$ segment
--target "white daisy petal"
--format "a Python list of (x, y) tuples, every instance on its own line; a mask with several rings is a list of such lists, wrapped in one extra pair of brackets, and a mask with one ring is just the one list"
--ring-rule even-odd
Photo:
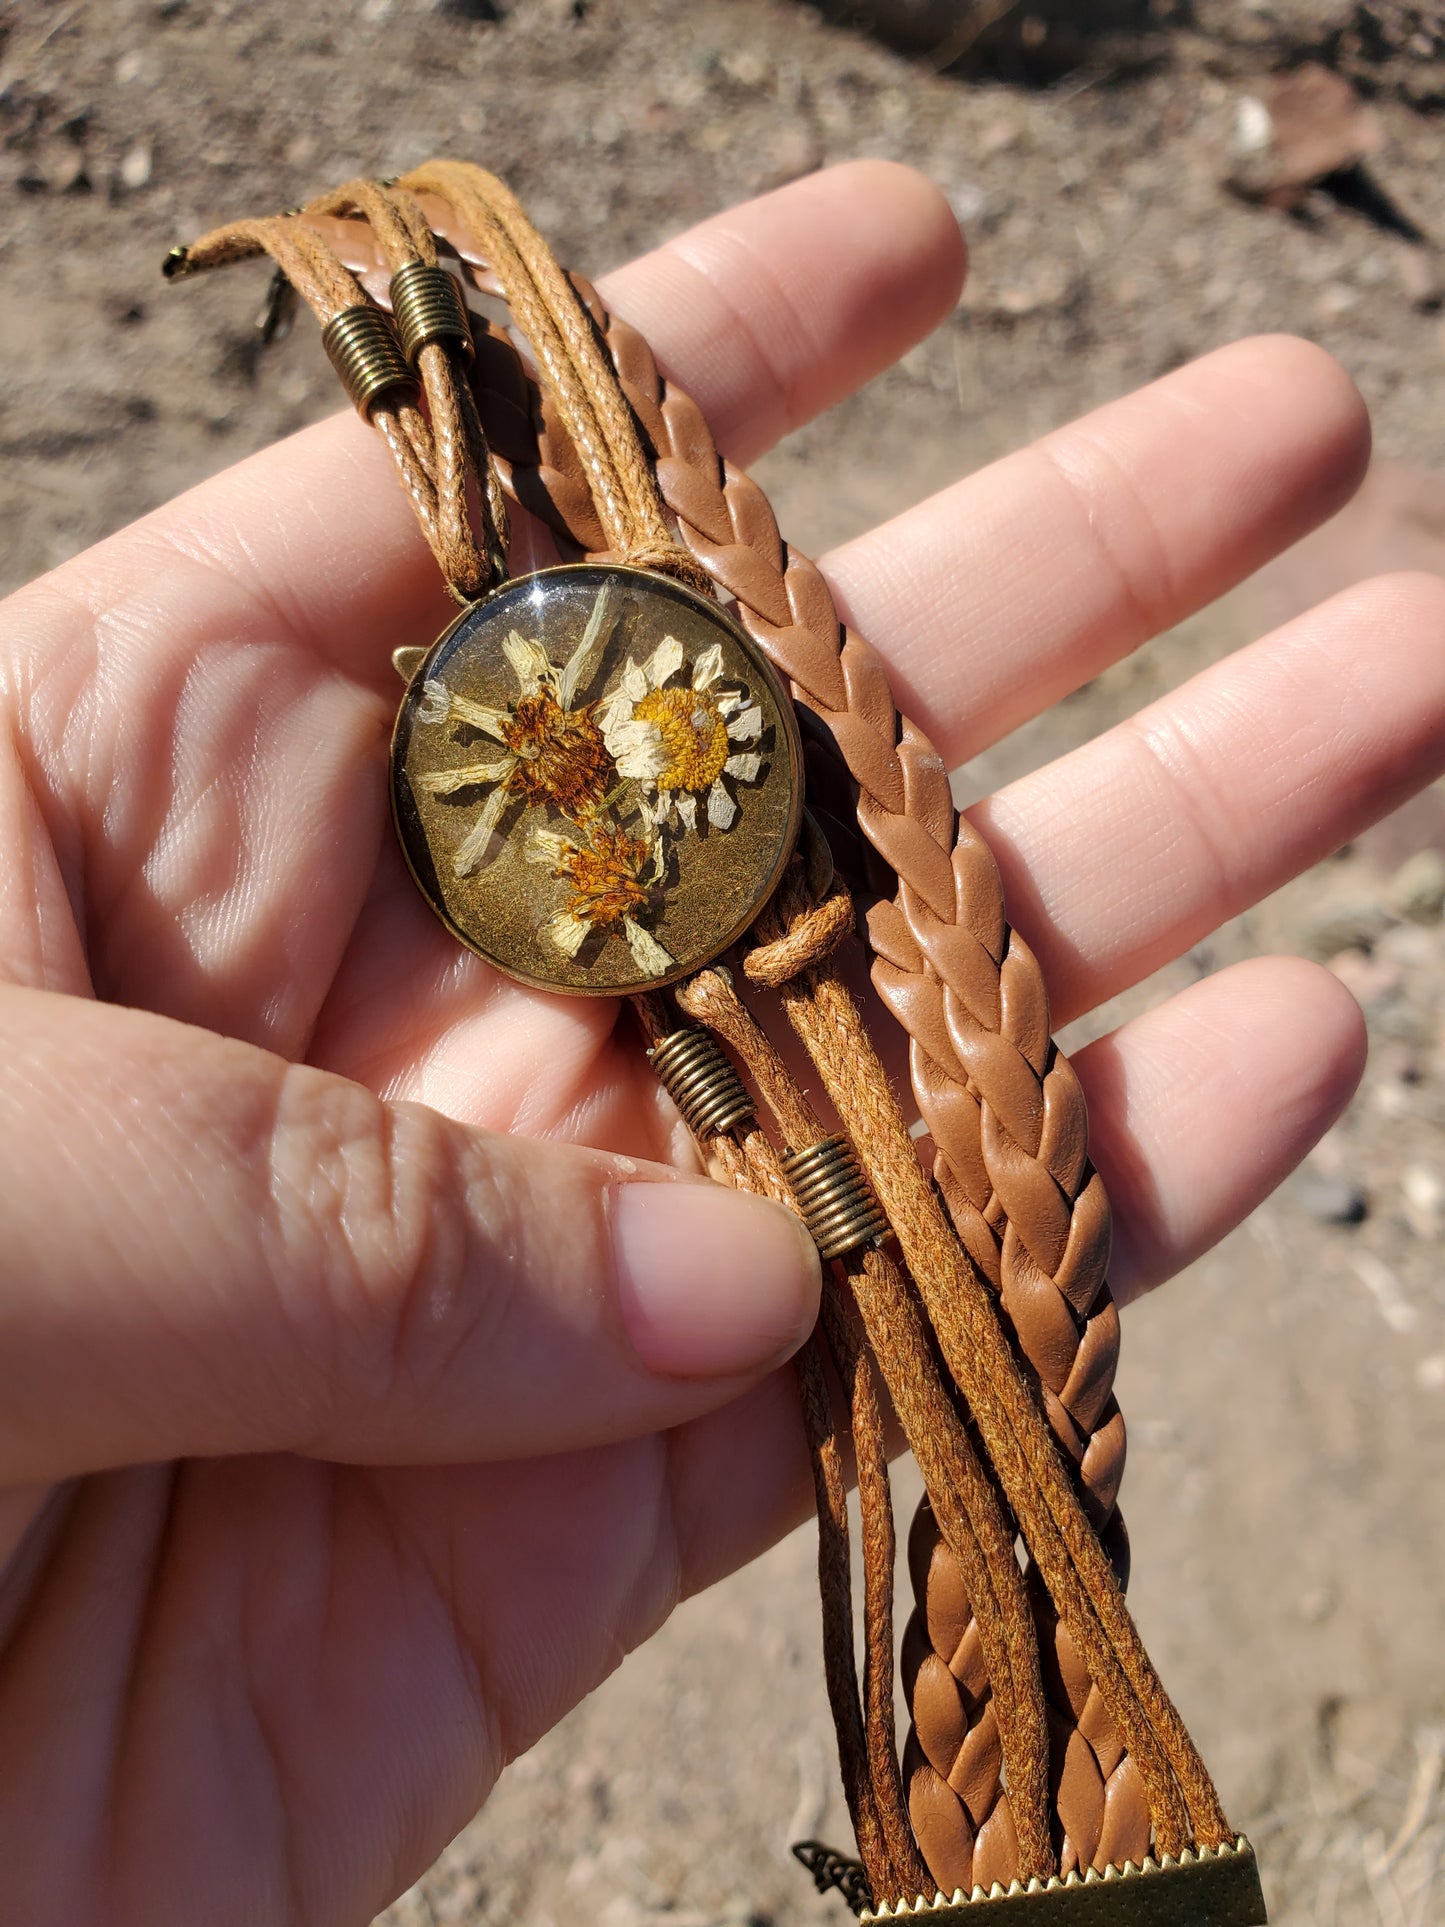
[(620, 682), (620, 696), (625, 698), (632, 704), (639, 702), (648, 694), (649, 688), (646, 670), (633, 659), (629, 659)]
[(526, 861), (557, 867), (575, 845), (570, 839), (554, 832), (535, 827), (531, 832), (525, 850)]
[(514, 630), (504, 639), (502, 647), (512, 667), (524, 696), (536, 694), (543, 678), (551, 667), (547, 655), (538, 642), (522, 637)]
[(595, 601), (582, 637), (563, 670), (559, 686), (559, 700), (564, 711), (572, 708), (578, 692), (590, 678), (602, 640), (610, 603), (612, 582), (606, 581)]
[(607, 749), (614, 759), (619, 775), (636, 781), (651, 782), (667, 767), (668, 754), (660, 732), (654, 723), (634, 719), (615, 723), (605, 722), (602, 732)]
[(450, 795), (461, 789), (485, 783), (500, 783), (510, 774), (518, 759), (509, 755), (497, 760), (428, 772), (418, 776), (419, 786), (433, 795)]
[(542, 927), (541, 935), (566, 957), (574, 958), (589, 934), (591, 925), (567, 911), (555, 913)]
[(745, 703), (746, 697), (742, 692), (726, 691), (714, 697), (714, 701), (720, 714), (725, 718), (730, 716)]
[(681, 668), (684, 657), (682, 645), (674, 636), (664, 636), (647, 664), (645, 671), (650, 689), (660, 687)]
[(731, 741), (755, 741), (760, 737), (762, 726), (762, 711), (759, 705), (753, 704), (727, 720), (727, 733)]
[(695, 833), (697, 828), (697, 797), (691, 793), (678, 793), (676, 799), (676, 810), (688, 833)]
[(653, 976), (662, 975), (673, 966), (674, 960), (668, 951), (630, 917), (623, 917), (623, 927), (631, 952), (640, 969)]
[(692, 685), (695, 690), (705, 690), (721, 675), (723, 666), (723, 653), (720, 644), (714, 643), (698, 656), (693, 666)]
[(448, 720), (452, 701), (451, 694), (440, 680), (428, 678), (424, 683), (422, 698), (416, 709), (416, 718), (420, 723), (433, 726), (443, 724)]
[(499, 741), (504, 740), (503, 731), (510, 718), (509, 712), (486, 707), (462, 695), (453, 693), (450, 699), (450, 715), (452, 720), (459, 721), (481, 730)]
[(720, 780), (714, 782), (708, 794), (707, 807), (708, 823), (717, 830), (725, 831), (730, 827), (737, 815), (737, 806)]
[(758, 753), (741, 753), (728, 757), (724, 765), (725, 772), (739, 781), (750, 784), (757, 781), (763, 758)]
[(501, 787), (491, 793), (476, 822), (453, 856), (453, 870), (458, 877), (468, 875), (483, 862), (488, 847), (508, 800), (508, 792)]

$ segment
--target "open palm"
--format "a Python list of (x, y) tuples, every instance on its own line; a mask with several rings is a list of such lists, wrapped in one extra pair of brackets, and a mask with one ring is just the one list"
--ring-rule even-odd
[[(0, 1227), (0, 1858), (14, 1915), (39, 1923), (361, 1923), (411, 1881), (482, 1800), (497, 1774), (695, 1589), (738, 1565), (798, 1517), (808, 1484), (787, 1357), (812, 1323), (817, 1266), (787, 1214), (696, 1181), (679, 1128), (614, 1005), (527, 993), (460, 951), (419, 900), (390, 839), (383, 774), (395, 645), (430, 641), (448, 611), (383, 453), (352, 418), (326, 423), (207, 485), (12, 599), (0, 638), (7, 730), (0, 765)], [(900, 702), (960, 761), (1215, 595), (1339, 506), (1361, 476), (1368, 429), (1347, 378), (1306, 344), (1263, 340), (1221, 351), (934, 499), (827, 560), (840, 600), (893, 665)], [(1340, 597), (979, 809), (1024, 933), (1045, 960), (1061, 1022), (1131, 983), (1437, 773), (1445, 697), (1442, 585), (1402, 577)], [(701, 227), (603, 284), (744, 460), (906, 350), (954, 300), (963, 257), (947, 207), (917, 176), (874, 162), (831, 171)], [(1099, 1162), (1115, 1193), (1121, 1296), (1165, 1278), (1251, 1208), (1336, 1115), (1360, 1069), (1359, 1013), (1328, 974), (1282, 958), (1225, 971), (1081, 1054)]]

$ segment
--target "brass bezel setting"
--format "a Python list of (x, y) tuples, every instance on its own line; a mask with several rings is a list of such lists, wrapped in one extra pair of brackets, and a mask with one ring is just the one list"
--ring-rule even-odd
[[(588, 997), (616, 996), (665, 988), (705, 967), (729, 950), (752, 924), (777, 887), (797, 845), (803, 820), (804, 772), (802, 738), (787, 687), (757, 645), (725, 607), (670, 576), (624, 564), (583, 562), (560, 564), (505, 581), (462, 610), (417, 661), (408, 661), (410, 676), (392, 731), (389, 789), (393, 822), (405, 861), (423, 897), (454, 938), (512, 980), (554, 994)], [(671, 597), (703, 614), (711, 624), (727, 632), (747, 663), (751, 675), (765, 688), (777, 713), (777, 740), (772, 754), (786, 765), (781, 777), (790, 786), (786, 822), (775, 856), (742, 910), (709, 935), (707, 946), (692, 947), (668, 972), (623, 985), (591, 985), (562, 981), (515, 967), (461, 927), (444, 902), (436, 877), (428, 878), (413, 858), (412, 837), (425, 841), (418, 821), (403, 821), (403, 808), (417, 809), (403, 765), (413, 723), (409, 701), (462, 627), (475, 621), (478, 611), (530, 584), (561, 579), (616, 580)]]

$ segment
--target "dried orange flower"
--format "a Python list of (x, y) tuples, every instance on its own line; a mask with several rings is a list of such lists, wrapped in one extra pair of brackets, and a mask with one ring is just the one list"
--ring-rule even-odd
[(533, 831), (527, 846), (528, 861), (549, 865), (554, 877), (570, 886), (566, 903), (543, 924), (543, 937), (565, 956), (574, 957), (594, 930), (623, 935), (641, 969), (660, 976), (674, 965), (670, 953), (638, 923), (634, 914), (647, 908), (663, 873), (664, 859), (660, 837), (639, 837), (599, 819), (588, 826), (584, 842), (540, 828)]
[(427, 681), (417, 715), (427, 725), (466, 724), (492, 738), (504, 752), (474, 763), (424, 773), (418, 782), (433, 794), (444, 795), (479, 786), (492, 787), (477, 820), (452, 857), (455, 874), (465, 876), (487, 860), (494, 833), (509, 802), (520, 798), (526, 806), (550, 805), (575, 822), (582, 822), (598, 809), (617, 780), (617, 770), (589, 703), (578, 706), (576, 698), (593, 673), (609, 592), (602, 589), (581, 640), (564, 666), (553, 665), (540, 643), (511, 632), (502, 645), (520, 687), (519, 699), (508, 709), (494, 709), (447, 689), (441, 681)]

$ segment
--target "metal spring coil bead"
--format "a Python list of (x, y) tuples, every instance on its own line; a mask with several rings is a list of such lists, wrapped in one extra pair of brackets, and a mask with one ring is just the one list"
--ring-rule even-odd
[(432, 341), (456, 341), (469, 357), (473, 352), (473, 342), (465, 302), (455, 277), (444, 268), (415, 262), (398, 269), (389, 282), (393, 317), (405, 358), (414, 368), (422, 348)]
[(805, 1149), (788, 1153), (780, 1162), (799, 1212), (823, 1259), (837, 1258), (864, 1247), (878, 1244), (890, 1231), (888, 1219), (875, 1196), (849, 1140), (835, 1134)]
[(398, 387), (414, 389), (417, 381), (402, 352), (391, 322), (380, 309), (368, 303), (347, 307), (336, 314), (323, 330), (321, 343), (358, 411), (365, 417), (381, 394)]
[(730, 1062), (709, 1032), (689, 1027), (669, 1034), (647, 1053), (654, 1071), (677, 1106), (690, 1130), (699, 1135), (722, 1132), (755, 1117), (756, 1107)]

